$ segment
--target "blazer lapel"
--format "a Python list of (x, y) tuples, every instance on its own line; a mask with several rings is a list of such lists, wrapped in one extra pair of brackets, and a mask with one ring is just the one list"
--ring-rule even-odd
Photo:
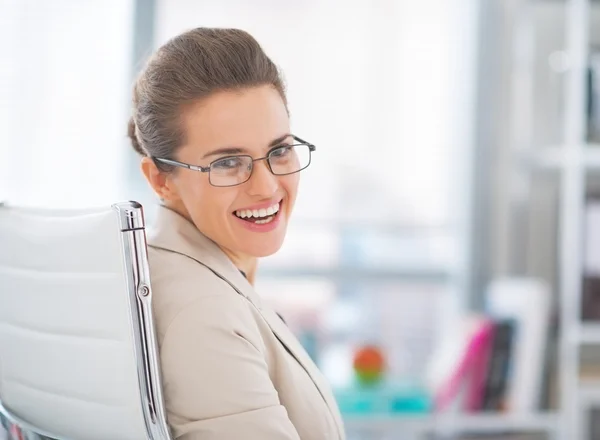
[(261, 312), (272, 331), (280, 342), (305, 370), (315, 384), (328, 407), (337, 425), (338, 432), (343, 432), (342, 422), (335, 399), (325, 379), (304, 348), (288, 327), (274, 311), (265, 308)]
[(315, 384), (335, 419), (339, 433), (343, 432), (342, 423), (335, 400), (323, 376), (300, 343), (280, 317), (273, 311), (268, 308), (263, 308), (259, 295), (255, 292), (254, 288), (216, 244), (205, 236), (188, 220), (168, 208), (162, 206), (158, 209), (155, 228), (149, 232), (149, 245), (185, 255), (211, 270), (216, 275), (228, 283), (235, 290), (250, 301), (261, 314), (278, 340), (305, 370)]

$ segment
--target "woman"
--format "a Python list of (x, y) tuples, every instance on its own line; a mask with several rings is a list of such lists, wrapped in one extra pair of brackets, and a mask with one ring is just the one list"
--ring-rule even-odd
[(170, 425), (176, 439), (288, 440), (344, 439), (342, 422), (329, 386), (284, 322), (263, 303), (253, 287), (258, 258), (273, 254), (281, 247), (298, 190), (299, 172), (309, 165), (314, 146), (291, 134), (284, 86), (277, 69), (252, 36), (240, 30), (198, 28), (173, 38), (157, 51), (137, 80), (133, 98), (133, 114), (128, 131), (135, 150), (142, 155), (141, 167), (145, 177), (162, 202), (153, 232), (148, 237), (151, 272), (166, 405)]

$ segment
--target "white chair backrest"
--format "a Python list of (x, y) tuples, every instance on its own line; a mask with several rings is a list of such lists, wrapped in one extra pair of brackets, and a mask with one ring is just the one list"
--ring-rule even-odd
[(27, 429), (53, 438), (75, 440), (124, 440), (169, 439), (160, 380), (159, 363), (151, 311), (151, 297), (142, 206), (134, 202), (125, 202), (105, 209), (82, 211), (54, 211), (22, 209), (0, 206), (0, 410)]

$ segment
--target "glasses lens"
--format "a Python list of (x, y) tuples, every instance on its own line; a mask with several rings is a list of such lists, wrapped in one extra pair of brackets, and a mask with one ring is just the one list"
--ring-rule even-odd
[(215, 186), (233, 186), (243, 183), (249, 179), (252, 169), (252, 158), (249, 156), (234, 156), (220, 159), (211, 163), (209, 177), (210, 183)]
[(303, 144), (288, 146), (283, 146), (275, 149), (270, 152), (268, 159), (273, 173), (279, 175), (291, 174), (302, 170), (309, 166), (311, 159), (311, 155), (310, 146)]

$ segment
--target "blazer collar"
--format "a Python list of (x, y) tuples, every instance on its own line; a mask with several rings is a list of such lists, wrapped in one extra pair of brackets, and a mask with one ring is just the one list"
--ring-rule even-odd
[(226, 281), (233, 285), (235, 289), (255, 305), (259, 309), (263, 308), (259, 297), (253, 287), (216, 243), (201, 233), (191, 221), (163, 205), (159, 205), (156, 214), (154, 226), (148, 229), (148, 244), (153, 247), (161, 248), (187, 256), (206, 266)]

